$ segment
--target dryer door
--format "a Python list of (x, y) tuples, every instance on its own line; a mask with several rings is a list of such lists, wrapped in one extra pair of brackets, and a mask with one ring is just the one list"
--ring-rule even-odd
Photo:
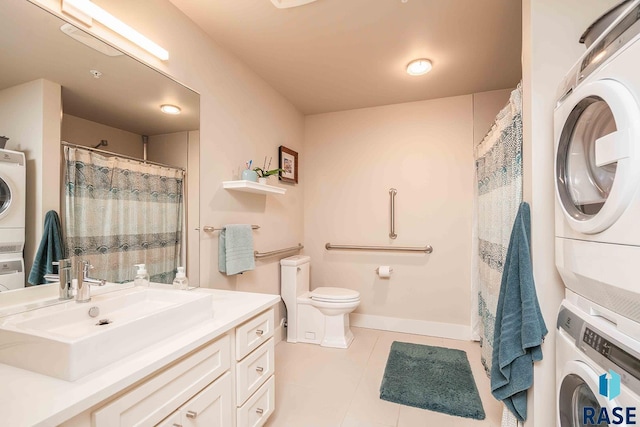
[(11, 188), (8, 183), (4, 179), (0, 174), (0, 219), (7, 214), (12, 201), (12, 193)]
[(620, 406), (615, 399), (610, 400), (598, 394), (599, 382), (599, 377), (589, 366), (582, 362), (576, 361), (570, 361), (565, 366), (560, 387), (558, 391), (558, 403), (559, 427), (598, 426), (609, 426), (606, 422), (597, 423), (601, 407), (606, 407), (608, 414), (612, 414), (613, 407)]
[(556, 120), (562, 123), (561, 131), (556, 133), (556, 192), (566, 219), (574, 230), (586, 234), (594, 234), (604, 231), (616, 221), (631, 202), (640, 178), (640, 151), (637, 147), (640, 134), (640, 108), (632, 95), (621, 83), (611, 80), (599, 80), (579, 87), (563, 101), (556, 111)]

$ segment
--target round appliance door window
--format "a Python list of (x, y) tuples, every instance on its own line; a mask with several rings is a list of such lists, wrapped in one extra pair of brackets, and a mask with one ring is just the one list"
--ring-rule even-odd
[(596, 141), (611, 134), (617, 130), (613, 114), (607, 103), (599, 97), (591, 96), (580, 101), (571, 113), (563, 128), (558, 147), (557, 172), (559, 196), (566, 212), (578, 220), (587, 220), (600, 212), (611, 192), (616, 174), (617, 164), (616, 160), (599, 165), (596, 158)]
[(558, 198), (568, 222), (573, 229), (583, 234), (593, 234), (601, 232), (612, 226), (632, 201), (640, 180), (640, 155), (635, 147), (640, 137), (640, 109), (634, 97), (621, 83), (608, 79), (597, 81), (580, 86), (562, 102), (556, 111), (556, 145), (556, 188)]
[(4, 214), (7, 210), (11, 203), (11, 193), (10, 189), (8, 185), (4, 180), (0, 178), (0, 216)]
[[(606, 422), (596, 423), (598, 414), (600, 413), (601, 407), (595, 395), (590, 388), (580, 376), (572, 374), (565, 377), (561, 386), (559, 402), (560, 420), (561, 427), (601, 426), (605, 427), (609, 426)], [(595, 418), (584, 420), (584, 408), (589, 408), (589, 414), (595, 414)]]

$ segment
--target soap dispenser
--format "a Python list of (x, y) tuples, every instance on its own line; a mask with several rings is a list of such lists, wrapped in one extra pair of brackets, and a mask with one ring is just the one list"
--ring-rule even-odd
[(173, 282), (173, 284), (177, 289), (186, 290), (188, 289), (188, 280), (185, 273), (185, 268), (183, 267), (177, 267), (177, 273), (175, 278)]
[(145, 264), (137, 264), (133, 265), (138, 269), (135, 276), (134, 281), (134, 285), (137, 286), (149, 287), (150, 281), (150, 277), (146, 269)]

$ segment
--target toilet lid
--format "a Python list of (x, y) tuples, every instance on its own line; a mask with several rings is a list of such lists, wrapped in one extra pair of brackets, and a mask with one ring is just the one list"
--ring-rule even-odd
[(331, 287), (321, 287), (317, 288), (310, 293), (310, 298), (317, 301), (328, 301), (345, 302), (358, 300), (360, 295), (359, 292), (350, 289)]

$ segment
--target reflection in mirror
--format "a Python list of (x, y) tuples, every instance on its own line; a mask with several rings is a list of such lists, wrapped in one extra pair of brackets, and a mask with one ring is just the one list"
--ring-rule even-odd
[[(0, 204), (12, 196), (13, 204), (26, 206), (23, 223), (9, 231), (5, 216), (0, 213), (0, 290), (24, 286), (42, 237), (45, 213), (52, 209), (58, 211), (62, 220), (63, 234), (68, 235), (70, 230), (66, 217), (77, 214), (89, 205), (77, 199), (72, 212), (65, 212), (65, 195), (59, 191), (66, 185), (64, 170), (67, 166), (60, 141), (87, 148), (72, 148), (81, 155), (108, 161), (114, 156), (139, 160), (123, 160), (114, 170), (137, 177), (149, 176), (145, 168), (159, 172), (158, 176), (186, 171), (182, 197), (175, 191), (163, 192), (161, 197), (183, 199), (185, 206), (171, 218), (185, 231), (173, 249), (179, 248), (175, 256), (177, 265), (185, 265), (192, 285), (198, 284), (198, 237), (196, 231), (198, 220), (199, 95), (157, 71), (126, 55), (35, 5), (25, 1), (0, 2), (2, 29), (0, 33), (0, 57), (2, 65), (0, 76), (0, 134), (9, 138), (5, 149), (25, 155), (26, 184), (11, 185), (0, 193)], [(75, 253), (84, 257), (89, 252), (108, 252), (111, 259), (106, 265), (116, 265), (124, 272), (118, 276), (109, 276), (109, 271), (92, 271), (92, 276), (121, 281), (132, 280), (135, 273), (133, 264), (148, 261), (140, 251), (147, 243), (144, 237), (135, 251), (127, 241), (134, 227), (120, 227), (86, 236), (92, 248)], [(131, 224), (133, 215), (123, 197), (116, 211), (123, 215), (117, 220), (100, 210), (91, 210), (95, 224)], [(124, 183), (119, 188), (132, 198), (144, 188)], [(181, 114), (169, 115), (161, 112), (160, 107), (166, 104), (178, 106)], [(17, 234), (24, 243), (24, 252), (8, 248)], [(156, 220), (154, 227), (140, 233), (147, 235), (173, 231), (160, 229)], [(156, 280), (172, 281), (165, 265)], [(105, 244), (93, 240), (94, 235), (108, 235), (111, 243)], [(7, 162), (0, 162), (0, 183), (6, 178)], [(140, 210), (144, 222), (154, 221), (152, 212)], [(149, 258), (148, 264), (157, 264), (164, 255), (157, 253)], [(159, 196), (158, 187), (153, 188), (144, 197)], [(158, 163), (171, 167), (150, 166), (140, 160)], [(183, 180), (173, 177), (175, 188)], [(24, 268), (13, 268), (24, 259)]]

